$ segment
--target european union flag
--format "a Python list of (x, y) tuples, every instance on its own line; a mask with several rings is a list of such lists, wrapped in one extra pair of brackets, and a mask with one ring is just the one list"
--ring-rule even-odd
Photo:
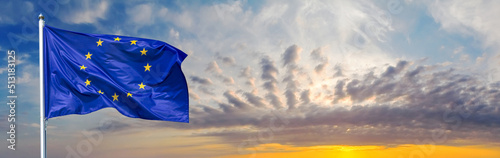
[(189, 122), (189, 108), (187, 83), (181, 69), (181, 63), (187, 56), (184, 52), (164, 42), (154, 40), (124, 36), (78, 33), (55, 28), (45, 25), (43, 31), (44, 56), (45, 118), (49, 118), (72, 114), (87, 114), (103, 108), (112, 107), (127, 117), (182, 122)]

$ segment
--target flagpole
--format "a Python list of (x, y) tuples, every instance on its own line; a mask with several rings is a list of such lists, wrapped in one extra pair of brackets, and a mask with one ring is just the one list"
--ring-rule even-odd
[(41, 13), (38, 18), (39, 18), (39, 71), (40, 91), (40, 157), (42, 158), (46, 158), (46, 139), (45, 108), (45, 104), (44, 85), (44, 70), (43, 66), (44, 62), (43, 49), (43, 29), (45, 24), (44, 17)]

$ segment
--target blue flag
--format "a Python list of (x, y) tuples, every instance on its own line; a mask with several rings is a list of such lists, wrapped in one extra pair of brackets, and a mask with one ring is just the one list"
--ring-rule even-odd
[(49, 118), (72, 114), (86, 114), (108, 107), (114, 108), (127, 117), (182, 122), (189, 122), (189, 103), (187, 83), (181, 69), (181, 63), (187, 56), (184, 52), (164, 42), (154, 40), (124, 36), (78, 33), (55, 28), (46, 25), (43, 30), (44, 36), (44, 56), (45, 118)]

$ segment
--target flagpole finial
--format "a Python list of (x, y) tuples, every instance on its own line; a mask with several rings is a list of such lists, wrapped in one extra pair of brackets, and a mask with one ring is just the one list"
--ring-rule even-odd
[(39, 20), (43, 20), (44, 18), (44, 16), (40, 13), (38, 17)]

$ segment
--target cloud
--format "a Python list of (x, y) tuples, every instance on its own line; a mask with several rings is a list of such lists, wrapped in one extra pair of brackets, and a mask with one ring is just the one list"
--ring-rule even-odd
[(296, 108), (296, 107), (299, 102), (299, 98), (297, 97), (299, 92), (298, 88), (300, 84), (297, 78), (297, 74), (303, 69), (302, 67), (297, 65), (297, 64), (300, 60), (300, 52), (303, 50), (300, 47), (294, 44), (294, 45), (289, 46), (285, 51), (282, 56), (284, 58), (282, 58), (284, 65), (282, 66), (287, 66), (286, 68), (286, 72), (285, 77), (282, 81), (286, 83), (286, 89), (284, 95), (286, 99), (286, 103), (288, 107), (288, 109), (292, 109)]
[(222, 70), (218, 65), (216, 61), (211, 61), (213, 62), (210, 62), (205, 70), (205, 71), (210, 72), (216, 77), (222, 80), (223, 83), (230, 84), (234, 84), (234, 79), (231, 77), (227, 77), (229, 76), (224, 75)]
[(230, 65), (234, 65), (235, 63), (235, 59), (232, 57), (223, 57), (222, 60), (224, 64)]
[(2, 73), (7, 72), (7, 67), (2, 67), (4, 68), (0, 68), (0, 74), (4, 74)]
[(264, 99), (252, 93), (246, 92), (244, 94), (247, 99), (247, 101), (257, 107), (262, 107), (266, 106), (265, 101)]
[(285, 91), (286, 102), (290, 110), (291, 109), (296, 108), (296, 106), (298, 103), (299, 102), (294, 92), (295, 91), (290, 90), (286, 90), (288, 91)]
[(202, 93), (210, 95), (215, 95), (214, 90), (213, 88), (209, 88), (200, 86), (200, 87), (197, 88), (202, 92)]
[(291, 45), (293, 46), (288, 47), (283, 55), (282, 59), (283, 63), (283, 67), (284, 66), (291, 64), (296, 64), (296, 62), (300, 59), (300, 55), (299, 54), (302, 50), (302, 48), (301, 48), (296, 45)]
[(234, 66), (236, 62), (234, 57), (221, 56), (218, 52), (216, 55), (217, 59), (220, 59), (218, 60), (222, 61), (223, 64), (230, 66)]
[(248, 110), (252, 107), (244, 101), (239, 97), (232, 91), (225, 91), (223, 95), (225, 96), (229, 103), (230, 103), (241, 110)]
[(314, 69), (315, 72), (318, 73), (322, 73), (324, 70), (328, 65), (328, 63), (320, 63), (322, 64), (318, 64)]
[(322, 73), (327, 66), (329, 65), (328, 62), (328, 57), (324, 55), (323, 50), (324, 49), (320, 47), (313, 50), (310, 54), (310, 55), (314, 62), (315, 61), (320, 63), (314, 68), (314, 69), (316, 73)]
[(64, 11), (68, 13), (66, 14), (62, 14), (62, 21), (73, 24), (89, 24), (98, 22), (98, 20), (103, 20), (107, 18), (106, 16), (110, 5), (107, 1), (79, 1), (75, 3), (70, 4), (73, 6), (67, 8), (69, 9)]
[(338, 63), (337, 66), (336, 64), (334, 68), (335, 74), (334, 72), (334, 77), (340, 77), (344, 76), (342, 69), (342, 68)]
[(266, 80), (276, 81), (277, 80), (276, 78), (279, 72), (275, 65), (274, 66), (274, 61), (270, 60), (269, 57), (266, 57), (262, 58), (260, 63), (261, 65), (262, 72), (261, 79)]
[(194, 100), (199, 100), (200, 99), (199, 95), (193, 92), (189, 92), (189, 98), (193, 99)]
[(307, 104), (311, 102), (310, 97), (310, 90), (304, 90), (301, 94), (300, 98), (303, 103), (303, 104)]
[(495, 9), (500, 3), (500, 2), (496, 1), (468, 1), (463, 0), (459, 1), (445, 1), (433, 2), (429, 3), (429, 11), (436, 20), (440, 23), (442, 28), (448, 31), (462, 33), (474, 36), (478, 36), (484, 41), (486, 45), (492, 45), (496, 43), (500, 42), (500, 32), (497, 28), (500, 26), (500, 22), (492, 19), (494, 15), (498, 15), (500, 11)]
[(265, 96), (266, 99), (268, 99), (272, 107), (278, 108), (282, 108), (283, 104), (280, 97), (279, 96), (279, 91), (277, 79), (277, 76), (279, 72), (273, 61), (268, 57), (262, 57), (260, 62), (262, 74), (261, 77), (262, 80), (266, 82), (261, 86), (268, 92)]
[(22, 98), (20, 97), (30, 96), (20, 100), (21, 102), (28, 101), (26, 102), (32, 104), (36, 105), (39, 104), (39, 89), (38, 91), (39, 85), (39, 72), (38, 65), (35, 65), (30, 63), (26, 63), (18, 66), (16, 64), (16, 93), (19, 92), (24, 92), (18, 97)]
[(386, 71), (381, 75), (384, 77), (393, 77), (393, 76), (398, 74), (402, 71), (407, 67), (409, 63), (406, 61), (402, 61), (398, 62), (398, 63), (396, 67), (390, 66), (386, 69)]
[[(415, 140), (432, 139), (431, 135), (437, 132), (446, 134), (447, 138), (443, 140), (439, 139), (434, 141), (439, 144), (460, 145), (483, 143), (494, 143), (500, 141), (490, 129), (500, 129), (500, 98), (500, 86), (491, 86), (478, 77), (438, 65), (411, 65), (409, 61), (400, 61), (392, 65), (377, 67), (358, 77), (346, 78), (339, 80), (330, 87), (334, 89), (334, 96), (325, 100), (310, 99), (313, 90), (308, 89), (298, 92), (289, 90), (286, 86), (284, 95), (287, 99), (288, 109), (283, 109), (279, 96), (275, 91), (284, 90), (278, 85), (287, 83), (273, 82), (278, 76), (260, 78), (270, 84), (261, 88), (267, 89), (267, 93), (246, 92), (243, 88), (236, 93), (232, 91), (225, 91), (223, 95), (227, 102), (219, 102), (219, 109), (209, 105), (198, 105), (202, 110), (193, 115), (190, 125), (186, 126), (176, 126), (172, 128), (189, 129), (227, 129), (199, 134), (199, 136), (211, 136), (221, 138), (227, 142), (231, 142), (235, 140), (243, 140), (250, 136), (271, 128), (270, 120), (274, 120), (274, 126), (283, 126), (281, 130), (273, 131), (274, 137), (268, 141), (272, 143), (299, 145), (329, 145), (333, 144), (352, 145), (382, 145), (393, 144), (398, 145), (415, 143)], [(263, 67), (273, 67), (272, 61), (265, 57), (261, 64), (263, 73), (272, 69)], [(258, 131), (238, 130), (233, 130), (244, 127), (249, 127)], [(275, 86), (270, 89), (266, 86)]]
[(283, 104), (280, 97), (275, 93), (269, 92), (265, 95), (265, 98), (269, 100), (269, 101), (272, 106), (273, 107), (277, 109), (279, 109), (283, 108)]
[(251, 77), (252, 75), (252, 71), (250, 67), (248, 66), (242, 70), (240, 74), (240, 77)]
[(22, 84), (34, 82), (33, 79), (34, 79), (32, 75), (32, 73), (26, 72), (22, 72), (22, 75), (21, 76), (17, 78), (16, 83)]
[[(479, 41), (486, 50), (492, 50), (490, 51), (486, 51), (487, 67), (481, 69), (480, 71), (485, 71), (486, 74), (491, 77), (494, 82), (500, 80), (500, 73), (497, 69), (500, 65), (494, 57), (500, 54), (500, 30), (498, 29), (500, 26), (500, 22), (494, 17), (500, 14), (500, 10), (495, 8), (500, 5), (500, 1), (470, 1), (460, 0), (458, 1), (440, 1), (436, 2), (430, 1), (424, 2), (428, 6), (428, 10), (437, 23), (441, 24), (441, 29), (454, 33), (458, 33), (466, 36), (470, 36)], [(468, 60), (470, 55), (464, 54), (459, 58), (462, 60)]]
[(247, 81), (244, 83), (253, 87), (255, 87), (255, 78), (253, 76), (252, 70), (248, 65), (246, 68), (242, 69), (239, 76), (245, 78)]
[(169, 32), (170, 37), (171, 37), (178, 40), (179, 38), (179, 32), (174, 30), (172, 27)]
[(345, 98), (346, 96), (346, 94), (344, 90), (345, 82), (344, 80), (338, 80), (336, 84), (334, 89), (335, 91), (335, 93), (334, 93), (336, 97), (335, 98), (333, 101), (334, 103), (338, 103), (339, 100)]
[(127, 14), (133, 22), (140, 25), (149, 25), (154, 23), (153, 14), (153, 8), (154, 4), (140, 4), (126, 11)]
[[(17, 24), (24, 21), (29, 19), (33, 13), (34, 9), (34, 6), (32, 2), (26, 1), (7, 1), (2, 3), (2, 6), (0, 6), (0, 11), (1, 9), (4, 13), (0, 15), (0, 24), (16, 25)], [(15, 14), (12, 13), (17, 13)]]
[(212, 83), (212, 81), (208, 78), (204, 78), (196, 76), (192, 76), (190, 77), (191, 81), (192, 81), (196, 83), (198, 83), (204, 85), (211, 85)]
[(211, 61), (213, 62), (210, 62), (205, 70), (206, 71), (213, 72), (218, 74), (222, 74), (222, 71), (219, 67), (216, 61)]

